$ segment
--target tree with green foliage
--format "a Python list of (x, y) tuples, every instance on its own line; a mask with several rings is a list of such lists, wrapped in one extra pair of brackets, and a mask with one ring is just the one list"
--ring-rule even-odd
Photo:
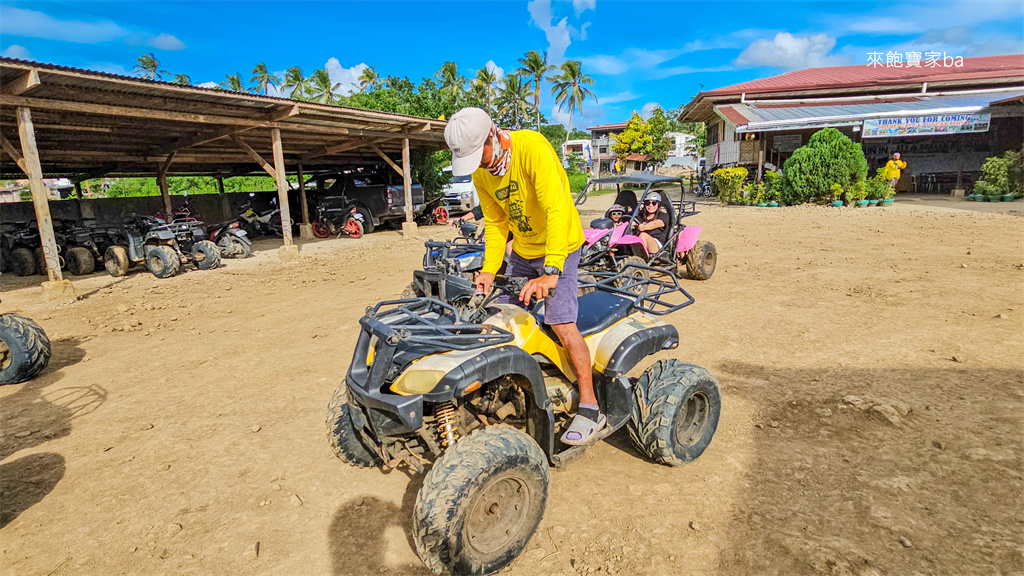
[(219, 85), (222, 89), (237, 92), (246, 92), (244, 84), (239, 72), (233, 75), (226, 75), (225, 80), (219, 83)]
[(648, 120), (650, 127), (653, 143), (650, 150), (647, 154), (655, 162), (661, 163), (667, 159), (669, 152), (673, 147), (672, 141), (665, 135), (669, 130), (669, 118), (662, 108), (658, 105), (652, 112), (651, 116)]
[(280, 86), (281, 81), (276, 75), (272, 74), (268, 71), (264, 62), (259, 62), (252, 71), (253, 75), (250, 80), (250, 83), (254, 83), (254, 90), (257, 94), (262, 91), (264, 95), (269, 95), (269, 86), (272, 85), (276, 88)]
[(154, 53), (145, 53), (141, 56), (137, 58), (138, 63), (133, 68), (133, 74), (145, 79), (152, 80), (162, 80), (163, 75), (170, 75), (168, 71), (160, 69), (160, 61), (155, 57)]
[(545, 75), (557, 69), (557, 67), (548, 64), (547, 59), (547, 52), (540, 53), (534, 49), (526, 53), (523, 58), (519, 58), (518, 61), (522, 66), (515, 71), (529, 80), (534, 82), (535, 86), (534, 93), (534, 107), (536, 111), (536, 122), (535, 127), (539, 129), (541, 125), (540, 112), (540, 97), (541, 83), (544, 79)]
[(567, 133), (565, 127), (560, 124), (548, 124), (540, 127), (538, 130), (551, 144), (556, 151), (560, 156), (563, 143), (567, 140)]
[(359, 86), (361, 92), (365, 92), (369, 90), (374, 90), (380, 87), (380, 77), (376, 72), (374, 66), (368, 66), (362, 70), (358, 78)]
[(613, 140), (612, 149), (619, 157), (623, 158), (630, 154), (643, 154), (649, 156), (652, 162), (663, 162), (667, 157), (670, 146), (669, 140), (665, 135), (667, 124), (663, 110), (656, 108), (650, 120), (644, 120), (635, 110), (621, 133), (612, 136)]
[(435, 74), (434, 78), (438, 79), (441, 83), (440, 90), (453, 99), (457, 99), (462, 96), (466, 79), (458, 73), (457, 63), (447, 60)]
[(314, 101), (326, 104), (336, 104), (339, 96), (339, 92), (341, 88), (341, 84), (332, 82), (326, 69), (321, 68), (314, 71), (309, 80), (309, 97)]
[(192, 81), (189, 75), (183, 74), (176, 74), (171, 82), (177, 84), (187, 86), (192, 86)]
[(798, 204), (814, 199), (827, 202), (831, 197), (832, 184), (838, 184), (845, 190), (866, 179), (868, 167), (860, 144), (854, 142), (835, 128), (825, 128), (812, 135), (807, 144), (797, 149), (784, 163), (781, 183), (782, 189), (782, 199), (788, 204)]
[(489, 68), (485, 66), (477, 71), (476, 77), (472, 83), (472, 89), (480, 91), (476, 95), (482, 102), (485, 106), (485, 110), (490, 114), (493, 114), (492, 103), (495, 93), (495, 86), (498, 81), (496, 74), (493, 68)]
[(571, 132), (573, 114), (577, 111), (582, 115), (584, 99), (591, 97), (597, 104), (598, 98), (585, 86), (593, 86), (593, 78), (582, 71), (582, 64), (574, 59), (565, 62), (560, 66), (558, 74), (548, 78), (553, 84), (551, 93), (554, 97), (560, 111), (568, 107), (569, 117), (567, 130)]
[(529, 93), (529, 82), (516, 73), (510, 73), (505, 75), (500, 84), (501, 89), (497, 101), (497, 111), (501, 125), (508, 127), (513, 127), (517, 130), (521, 128), (523, 119), (529, 117), (531, 111), (528, 99)]
[(282, 87), (283, 90), (291, 90), (288, 97), (298, 100), (304, 100), (309, 87), (308, 81), (303, 74), (301, 68), (297, 66), (293, 66), (286, 70)]

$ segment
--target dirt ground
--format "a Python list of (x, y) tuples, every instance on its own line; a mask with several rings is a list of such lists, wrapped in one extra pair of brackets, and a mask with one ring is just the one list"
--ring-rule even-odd
[[(854, 209), (721, 207), (706, 203), (692, 220), (719, 249), (720, 267), (708, 282), (683, 281), (697, 303), (668, 318), (680, 329), (681, 347), (658, 354), (704, 365), (720, 379), (724, 405), (717, 436), (700, 460), (672, 469), (640, 458), (622, 430), (567, 468), (554, 471), (547, 515), (525, 553), (507, 570), (507, 574), (839, 574), (1024, 574), (1024, 219), (1011, 214), (975, 212), (909, 200), (887, 208)], [(299, 263), (278, 264), (272, 240), (261, 241), (254, 258), (162, 281), (140, 272), (119, 280), (98, 274), (74, 281), (81, 300), (54, 307), (41, 299), (39, 279), (4, 276), (1, 311), (26, 313), (40, 322), (54, 343), (51, 366), (33, 382), (0, 388), (0, 563), (4, 574), (49, 576), (79, 574), (427, 574), (410, 544), (411, 509), (419, 483), (404, 473), (352, 469), (333, 456), (324, 431), (325, 408), (347, 367), (365, 306), (400, 293), (421, 261), (423, 240), (452, 234), (438, 226), (411, 240), (390, 232), (304, 244)], [(612, 199), (593, 197), (582, 216), (587, 222)]]

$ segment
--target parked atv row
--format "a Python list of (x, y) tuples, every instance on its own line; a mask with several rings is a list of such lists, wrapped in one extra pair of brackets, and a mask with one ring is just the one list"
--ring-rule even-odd
[[(120, 226), (101, 226), (90, 220), (72, 221), (54, 220), (54, 231), (61, 267), (74, 275), (88, 275), (102, 265), (110, 275), (116, 277), (125, 275), (133, 264), (143, 265), (159, 279), (176, 275), (184, 265), (191, 264), (202, 270), (216, 268), (222, 257), (245, 258), (251, 254), (251, 242), (237, 219), (209, 227), (185, 213), (176, 213), (170, 223), (153, 216), (130, 215)], [(0, 226), (0, 271), (9, 271), (20, 276), (46, 273), (46, 266), (36, 221)]]

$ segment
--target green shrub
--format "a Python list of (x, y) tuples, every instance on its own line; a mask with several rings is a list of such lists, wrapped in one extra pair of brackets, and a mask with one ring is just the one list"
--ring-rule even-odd
[(833, 183), (830, 188), (831, 196), (832, 201), (837, 201), (842, 199), (844, 191), (842, 185), (837, 183)]
[(858, 201), (866, 199), (868, 196), (869, 191), (864, 181), (860, 181), (855, 183), (845, 190), (843, 194), (843, 198), (847, 203), (852, 204)]
[(782, 199), (788, 204), (802, 203), (813, 199), (823, 201), (830, 197), (833, 183), (845, 188), (866, 179), (868, 167), (860, 144), (854, 142), (834, 128), (825, 128), (812, 135), (807, 144), (799, 148), (784, 162), (782, 181)]
[(711, 174), (710, 178), (713, 190), (724, 205), (730, 202), (739, 202), (743, 200), (742, 189), (743, 182), (748, 174), (747, 168), (724, 168), (716, 170)]
[(987, 158), (982, 168), (983, 176), (975, 183), (974, 193), (990, 196), (1012, 193), (1018, 198), (1024, 196), (1024, 151), (1015, 151), (1011, 150), (1001, 156)]
[(866, 198), (873, 199), (884, 199), (894, 197), (895, 191), (889, 183), (888, 179), (884, 178), (879, 169), (874, 177), (865, 181), (864, 184), (866, 188)]
[(778, 172), (769, 170), (764, 173), (763, 178), (765, 189), (764, 201), (767, 202), (778, 201), (781, 197), (781, 177)]
[(570, 193), (574, 196), (580, 193), (586, 185), (588, 179), (588, 175), (584, 173), (571, 173), (567, 175), (570, 186)]

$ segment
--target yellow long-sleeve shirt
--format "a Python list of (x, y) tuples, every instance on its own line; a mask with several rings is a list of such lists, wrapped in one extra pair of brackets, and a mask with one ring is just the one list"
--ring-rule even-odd
[(894, 178), (899, 179), (901, 175), (901, 169), (906, 169), (907, 163), (901, 160), (889, 160), (883, 169), (883, 178)]
[(552, 146), (544, 136), (534, 130), (511, 131), (511, 161), (505, 176), (499, 177), (482, 168), (472, 174), (486, 225), (485, 236), (486, 244), (483, 272), (496, 273), (502, 263), (508, 231), (512, 232), (513, 250), (522, 257), (529, 259), (544, 257), (544, 264), (562, 269), (566, 256), (583, 245), (584, 239), (579, 215), (574, 205), (567, 176)]

